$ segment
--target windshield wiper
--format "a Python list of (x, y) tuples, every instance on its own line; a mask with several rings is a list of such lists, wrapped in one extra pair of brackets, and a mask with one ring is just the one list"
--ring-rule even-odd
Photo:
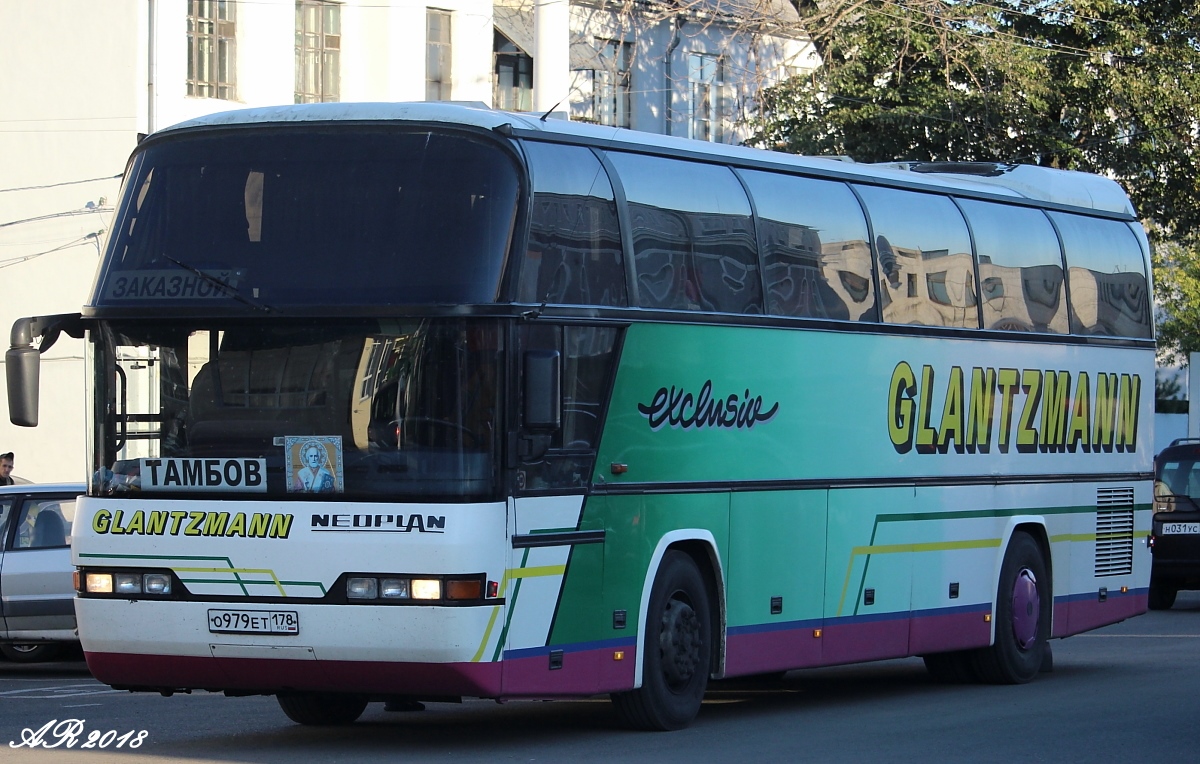
[(220, 278), (163, 253), (162, 257), (176, 265), (195, 274), (210, 284), (218, 287), (236, 300), (252, 308), (265, 312), (277, 312), (274, 307), (247, 297), (239, 292), (235, 286)]

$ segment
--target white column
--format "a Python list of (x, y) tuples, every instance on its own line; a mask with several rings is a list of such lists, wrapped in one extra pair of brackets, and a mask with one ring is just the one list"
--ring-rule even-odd
[(535, 42), (533, 54), (533, 108), (536, 112), (545, 113), (552, 110), (565, 114), (570, 111), (567, 100), (569, 93), (569, 0), (535, 0)]

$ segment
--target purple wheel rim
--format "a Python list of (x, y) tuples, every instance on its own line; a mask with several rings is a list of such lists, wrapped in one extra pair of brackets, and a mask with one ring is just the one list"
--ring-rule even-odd
[(1021, 649), (1028, 649), (1035, 643), (1038, 633), (1040, 610), (1040, 602), (1035, 575), (1028, 569), (1022, 569), (1018, 574), (1014, 583), (1012, 594), (1012, 627), (1014, 636)]

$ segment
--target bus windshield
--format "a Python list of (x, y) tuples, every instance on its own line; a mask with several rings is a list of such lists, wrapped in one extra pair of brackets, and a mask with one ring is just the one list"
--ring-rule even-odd
[(498, 322), (457, 319), (397, 321), (228, 323), (164, 322), (160, 324), (104, 322), (90, 333), (89, 351), (93, 356), (93, 494), (209, 492), (217, 491), (297, 498), (436, 499), (489, 498), (496, 490), (497, 421), (502, 335)]
[(494, 302), (516, 212), (519, 185), (517, 165), (496, 145), (455, 132), (354, 126), (313, 130), (311, 124), (302, 131), (285, 127), (229, 130), (152, 143), (133, 159), (126, 182), (122, 209), (91, 304), (101, 307), (215, 306), (260, 314), (298, 308)]

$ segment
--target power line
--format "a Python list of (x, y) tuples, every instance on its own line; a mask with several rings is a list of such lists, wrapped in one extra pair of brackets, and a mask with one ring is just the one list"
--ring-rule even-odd
[(20, 264), (39, 257), (74, 247), (83, 245), (89, 242), (95, 243), (99, 252), (99, 236), (103, 233), (103, 229), (86, 235), (75, 240), (51, 249), (36, 253), (0, 262), (0, 269), (9, 267)]
[(0, 228), (10, 227), (16, 225), (64, 217), (83, 215), (104, 212), (110, 212), (114, 209), (110, 207), (93, 206), (80, 209), (54, 213), (18, 220), (0, 223)]
[(57, 187), (117, 179), (121, 178), (123, 174), (80, 180), (68, 181), (42, 185), (0, 189), (0, 193), (20, 191), (39, 190)]

